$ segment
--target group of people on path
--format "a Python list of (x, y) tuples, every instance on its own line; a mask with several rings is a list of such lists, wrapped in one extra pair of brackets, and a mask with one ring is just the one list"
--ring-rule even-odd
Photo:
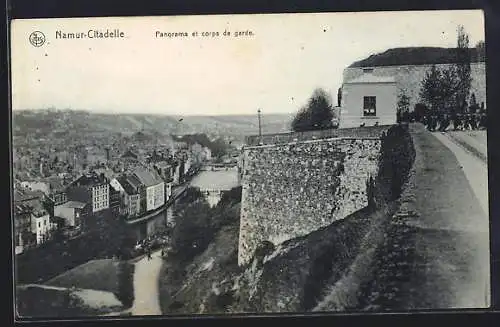
[(441, 114), (432, 114), (424, 116), (423, 122), (429, 131), (436, 131), (445, 132), (448, 128), (452, 126), (453, 130), (477, 130), (486, 129), (487, 125), (486, 113), (480, 114), (458, 114), (452, 115), (443, 113)]
[(167, 253), (166, 244), (167, 242), (165, 237), (167, 236), (167, 235), (163, 233), (159, 233), (155, 235), (152, 235), (142, 241), (141, 247), (146, 255), (148, 261), (152, 259), (152, 252), (159, 247), (161, 247), (161, 256), (164, 257)]

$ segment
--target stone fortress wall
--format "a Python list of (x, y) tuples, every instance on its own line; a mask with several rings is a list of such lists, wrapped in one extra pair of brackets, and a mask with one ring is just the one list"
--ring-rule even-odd
[(243, 149), (242, 160), (242, 203), (241, 212), (238, 261), (240, 265), (248, 263), (258, 245), (264, 241), (269, 241), (276, 245), (293, 238), (303, 236), (313, 231), (328, 225), (368, 205), (367, 186), (368, 178), (377, 176), (382, 133), (389, 127), (373, 127), (341, 130), (335, 130), (340, 137), (326, 138), (326, 136), (335, 134), (334, 130), (323, 133), (323, 138), (315, 132), (288, 134), (286, 140), (293, 139), (298, 141), (288, 143), (280, 142), (259, 146), (248, 146)]
[[(398, 91), (405, 89), (406, 94), (410, 99), (410, 110), (413, 110), (415, 105), (420, 102), (419, 94), (421, 87), (421, 83), (425, 77), (426, 73), (433, 65), (403, 65), (401, 66), (378, 66), (369, 68), (374, 68), (373, 75), (378, 76), (394, 76), (396, 80)], [(484, 103), (486, 108), (486, 66), (484, 62), (478, 63), (471, 63), (471, 75), (472, 79), (471, 86), (471, 94), (474, 93), (478, 104)], [(363, 67), (349, 67), (344, 70), (343, 75), (343, 81), (345, 82), (358, 77), (363, 74)], [(435, 64), (438, 69), (445, 69), (452, 64)]]

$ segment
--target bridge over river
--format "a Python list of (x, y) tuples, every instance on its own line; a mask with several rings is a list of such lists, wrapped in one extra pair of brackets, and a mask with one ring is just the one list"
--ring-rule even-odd
[(232, 167), (226, 166), (212, 170), (210, 166), (202, 168), (200, 172), (194, 176), (192, 180), (182, 185), (177, 186), (172, 189), (172, 196), (162, 207), (142, 217), (126, 221), (134, 231), (138, 240), (141, 240), (160, 231), (165, 229), (169, 225), (174, 224), (174, 210), (178, 199), (182, 197), (188, 187), (197, 187), (204, 195), (211, 206), (215, 206), (221, 198), (223, 192), (239, 185), (238, 171), (234, 164)]

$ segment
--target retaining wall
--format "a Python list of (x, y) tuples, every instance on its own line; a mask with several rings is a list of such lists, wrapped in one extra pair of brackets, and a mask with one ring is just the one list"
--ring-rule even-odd
[[(360, 128), (345, 130), (331, 130), (323, 134), (339, 132), (339, 134), (355, 136), (357, 137), (328, 138), (289, 143), (285, 143), (243, 148), (242, 202), (240, 224), (238, 263), (242, 265), (248, 263), (258, 245), (264, 241), (270, 241), (276, 245), (290, 239), (304, 235), (339, 220), (368, 205), (367, 182), (371, 176), (377, 176), (381, 142), (380, 137), (387, 128)], [(287, 137), (310, 137), (316, 133), (295, 133)]]

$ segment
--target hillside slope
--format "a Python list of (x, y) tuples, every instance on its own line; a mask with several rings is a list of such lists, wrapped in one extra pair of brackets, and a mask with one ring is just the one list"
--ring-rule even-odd
[(174, 278), (174, 267), (167, 267), (161, 282), (161, 288), (171, 290), (163, 293), (161, 300), (163, 314), (224, 313), (280, 312), (335, 311), (359, 308), (359, 287), (365, 281), (373, 278), (372, 264), (376, 250), (387, 236), (386, 231), (388, 222), (399, 205), (396, 200), (414, 158), (413, 144), (406, 130), (396, 127), (383, 142), (382, 158), (376, 184), (377, 189), (375, 201), (376, 205), (359, 210), (348, 217), (304, 236), (289, 240), (276, 247), (268, 242), (263, 242), (257, 249), (250, 264), (238, 268), (236, 255), (238, 248), (238, 222), (235, 221), (221, 229), (211, 245), (201, 254), (194, 259), (187, 269), (180, 273), (178, 277)]
[[(199, 116), (178, 116), (135, 114), (123, 114), (115, 115), (82, 111), (40, 110), (17, 110), (12, 112), (12, 120), (13, 134), (21, 136), (27, 133), (35, 133), (46, 134), (54, 132), (71, 131), (75, 133), (116, 133), (131, 134), (143, 129), (147, 131), (156, 131), (165, 135), (173, 134), (210, 133), (231, 136), (240, 136), (258, 133), (258, 120), (256, 115)], [(268, 114), (263, 117), (262, 128), (264, 133), (273, 133), (287, 131), (292, 117), (292, 114)]]

